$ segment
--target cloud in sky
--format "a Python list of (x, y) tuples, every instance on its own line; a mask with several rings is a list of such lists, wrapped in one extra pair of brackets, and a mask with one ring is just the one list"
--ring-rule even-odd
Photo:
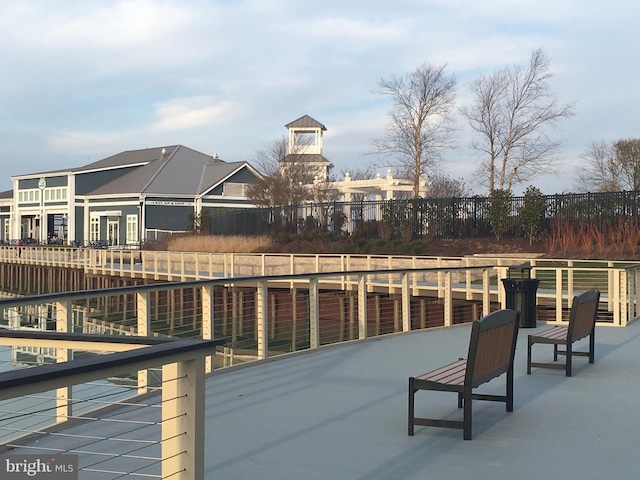
[[(307, 113), (326, 125), (325, 155), (336, 165), (336, 173), (365, 166), (372, 161), (373, 139), (383, 135), (388, 119), (389, 101), (373, 93), (380, 78), (408, 73), (424, 62), (443, 65), (458, 78), (458, 105), (471, 101), (467, 83), (475, 76), (510, 65), (527, 63), (531, 51), (541, 46), (551, 58), (552, 85), (561, 102), (576, 102), (576, 115), (554, 133), (565, 145), (558, 157), (558, 176), (532, 179), (546, 194), (570, 190), (581, 153), (591, 141), (637, 137), (638, 67), (634, 60), (640, 36), (635, 20), (640, 17), (640, 4), (631, 1), (537, 0), (412, 0), (353, 2), (329, 0), (319, 3), (288, 0), (83, 0), (4, 0), (0, 5), (0, 134), (8, 177), (0, 179), (0, 191), (11, 187), (9, 176), (77, 166), (127, 150), (180, 143), (230, 161), (249, 160), (264, 144), (285, 134), (284, 125)], [(472, 135), (460, 119), (459, 148), (448, 154), (445, 168), (452, 176), (468, 178), (478, 158), (468, 148)]]
[(156, 106), (155, 111), (157, 120), (152, 127), (153, 130), (169, 132), (176, 130), (186, 129), (202, 125), (213, 125), (222, 123), (229, 119), (233, 120), (233, 105), (229, 102), (216, 103), (212, 98), (206, 97), (193, 97), (191, 98), (181, 98), (162, 103)]

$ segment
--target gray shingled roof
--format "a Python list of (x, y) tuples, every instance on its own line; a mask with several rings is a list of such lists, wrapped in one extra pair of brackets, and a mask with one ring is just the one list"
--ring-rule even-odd
[(314, 128), (318, 127), (325, 131), (327, 130), (324, 125), (308, 115), (305, 115), (284, 126), (287, 128)]
[[(196, 196), (210, 189), (222, 180), (243, 166), (248, 164), (244, 162), (234, 162), (228, 163), (180, 145), (176, 147), (165, 147), (165, 156), (161, 154), (162, 148), (154, 149), (156, 158), (117, 179), (102, 186), (91, 192), (90, 195), (114, 195), (136, 193)], [(146, 158), (143, 153), (150, 150), (142, 150), (133, 152), (123, 152), (129, 160)], [(101, 162), (96, 162), (95, 167)]]
[(204, 193), (220, 183), (244, 166), (249, 164), (246, 162), (222, 162), (224, 163), (206, 165), (203, 170), (199, 192)]
[(173, 146), (159, 147), (126, 151), (89, 164), (78, 168), (73, 169), (70, 171), (79, 173), (85, 171), (100, 170), (123, 167), (132, 165), (147, 164), (153, 161), (161, 159), (163, 148), (168, 156), (180, 146)]

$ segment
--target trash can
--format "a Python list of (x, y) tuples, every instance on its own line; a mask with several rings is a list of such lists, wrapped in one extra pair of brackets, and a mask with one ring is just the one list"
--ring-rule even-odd
[(531, 278), (531, 267), (528, 265), (509, 267), (508, 278), (502, 280), (506, 296), (506, 308), (520, 311), (520, 328), (535, 328), (537, 324), (536, 297), (539, 280)]

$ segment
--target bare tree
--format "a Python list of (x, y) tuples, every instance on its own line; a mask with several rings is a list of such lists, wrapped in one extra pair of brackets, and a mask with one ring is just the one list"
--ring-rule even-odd
[(286, 157), (288, 149), (288, 138), (284, 135), (266, 144), (253, 155), (252, 162), (260, 172), (262, 174), (266, 176), (271, 176), (277, 174), (279, 170), (278, 163)]
[[(257, 152), (252, 160), (263, 177), (250, 185), (247, 190), (247, 199), (257, 205), (267, 206), (296, 205), (307, 199), (326, 199), (328, 188), (329, 180), (317, 180), (314, 169), (304, 162), (304, 155), (294, 152), (288, 152), (288, 138), (284, 136), (267, 144)], [(290, 153), (294, 155), (286, 155)]]
[(429, 188), (427, 193), (428, 197), (437, 198), (445, 198), (464, 197), (469, 195), (470, 191), (463, 179), (454, 179), (443, 173), (437, 173), (429, 176)]
[(487, 75), (480, 76), (472, 81), (470, 87), (475, 99), (473, 105), (461, 109), (462, 114), (466, 117), (471, 127), (481, 137), (471, 145), (482, 154), (482, 161), (477, 177), (478, 181), (489, 188), (489, 193), (495, 189), (510, 190), (513, 186), (528, 180), (535, 175), (552, 172), (553, 156), (560, 144), (546, 135), (546, 129), (573, 115), (573, 104), (559, 105), (550, 86), (549, 60), (543, 49), (536, 49), (531, 54), (529, 65), (524, 67), (518, 65)]
[(393, 76), (379, 81), (377, 94), (392, 97), (393, 107), (389, 114), (391, 121), (384, 139), (374, 141), (379, 153), (392, 155), (391, 166), (395, 166), (398, 172), (413, 181), (413, 195), (416, 199), (420, 193), (420, 181), (438, 161), (443, 148), (453, 147), (453, 137), (452, 114), (455, 105), (456, 91), (456, 79), (445, 72), (446, 65), (438, 67), (425, 63), (414, 71), (402, 77)]
[(615, 156), (621, 167), (621, 184), (623, 189), (636, 191), (640, 189), (640, 138), (633, 139), (619, 140), (614, 144)]
[(603, 141), (591, 143), (581, 156), (587, 164), (581, 166), (577, 174), (578, 180), (576, 187), (581, 190), (588, 191), (603, 191), (640, 190), (640, 139), (626, 139), (611, 143)]
[(372, 165), (368, 165), (365, 169), (360, 168), (356, 168), (348, 170), (341, 170), (340, 174), (343, 179), (348, 173), (352, 180), (368, 180), (372, 179), (376, 177), (376, 168)]

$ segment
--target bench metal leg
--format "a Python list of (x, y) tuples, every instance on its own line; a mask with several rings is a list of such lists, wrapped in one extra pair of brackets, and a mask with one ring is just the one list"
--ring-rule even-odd
[(472, 395), (465, 395), (463, 402), (463, 436), (464, 440), (472, 440)]
[(506, 412), (513, 412), (513, 400), (514, 388), (513, 369), (511, 369), (507, 372), (506, 389)]
[(415, 392), (414, 383), (414, 378), (410, 376), (409, 381), (409, 386), (408, 390), (409, 394), (408, 403), (408, 435), (413, 437), (414, 433), (414, 399)]

